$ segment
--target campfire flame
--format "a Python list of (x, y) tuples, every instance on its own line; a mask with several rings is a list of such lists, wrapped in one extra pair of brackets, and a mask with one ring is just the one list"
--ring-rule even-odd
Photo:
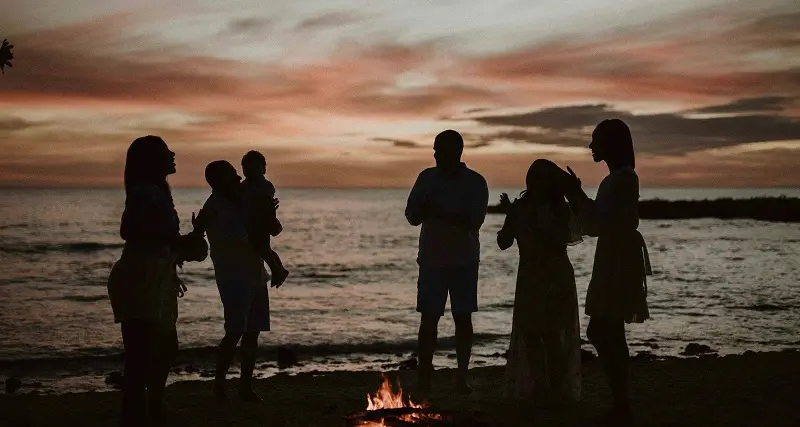
[(396, 393), (393, 391), (389, 380), (386, 376), (382, 374), (383, 380), (378, 390), (373, 394), (367, 394), (367, 411), (387, 409), (410, 408), (423, 408), (427, 405), (416, 404), (409, 399), (407, 403), (404, 399), (402, 387), (401, 388), (399, 379), (397, 382), (398, 390)]
[[(376, 392), (371, 394), (367, 393), (367, 412), (374, 411), (398, 409), (402, 409), (406, 408), (411, 410), (418, 409), (423, 410), (428, 407), (427, 403), (420, 404), (414, 403), (410, 398), (404, 398), (403, 390), (398, 379), (397, 384), (397, 392), (393, 392), (390, 381), (386, 376), (382, 374), (383, 381)], [(405, 424), (422, 424), (429, 420), (438, 420), (442, 417), (438, 414), (422, 412), (412, 412), (401, 414), (393, 415), (394, 419), (401, 421)], [(386, 424), (389, 420), (383, 417), (378, 421), (365, 421), (360, 424), (360, 427), (388, 427), (394, 423)]]

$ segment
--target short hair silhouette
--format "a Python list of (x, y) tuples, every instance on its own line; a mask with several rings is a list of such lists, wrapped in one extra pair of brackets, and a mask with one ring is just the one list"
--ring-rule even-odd
[(132, 186), (144, 184), (154, 184), (169, 191), (169, 187), (166, 180), (166, 174), (158, 168), (153, 166), (154, 160), (160, 156), (163, 156), (167, 148), (164, 140), (158, 136), (149, 135), (137, 138), (130, 144), (127, 151), (124, 174), (124, 185), (127, 192)]
[(613, 119), (607, 119), (598, 124), (593, 133), (602, 135), (602, 139), (604, 146), (604, 151), (611, 162), (619, 166), (629, 166), (635, 169), (635, 157), (631, 132), (625, 121), (615, 118)]
[(266, 167), (266, 160), (264, 155), (258, 151), (252, 150), (246, 153), (241, 160), (241, 164), (243, 168), (256, 167)]
[(235, 169), (228, 161), (222, 160), (218, 160), (210, 163), (206, 166), (205, 171), (205, 178), (207, 182), (212, 188), (216, 188), (220, 183), (221, 178), (223, 178), (226, 174)]
[(463, 152), (464, 144), (462, 136), (458, 132), (454, 130), (448, 129), (438, 134), (435, 138), (434, 142), (434, 146), (447, 147), (445, 148), (456, 150), (459, 154)]

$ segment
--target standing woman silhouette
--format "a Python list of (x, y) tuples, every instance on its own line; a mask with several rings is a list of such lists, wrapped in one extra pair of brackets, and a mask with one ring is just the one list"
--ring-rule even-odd
[(175, 156), (160, 137), (146, 136), (135, 139), (128, 149), (125, 168), (125, 185), (126, 195), (125, 208), (121, 221), (120, 233), (125, 245), (119, 261), (113, 266), (108, 283), (108, 291), (116, 324), (120, 322), (125, 353), (125, 359), (121, 426), (141, 426), (147, 424), (147, 419), (157, 425), (164, 421), (162, 398), (171, 363), (178, 348), (176, 328), (177, 312), (177, 299), (186, 290), (176, 275), (176, 265), (186, 261), (201, 261), (207, 256), (207, 247), (201, 234), (180, 235), (178, 218), (166, 177), (175, 172)]
[(585, 312), (590, 318), (587, 335), (602, 361), (613, 396), (613, 407), (606, 420), (613, 426), (629, 425), (632, 421), (629, 397), (629, 355), (625, 332), (625, 323), (641, 323), (650, 317), (646, 301), (646, 275), (651, 274), (649, 260), (642, 235), (637, 230), (639, 223), (638, 211), (639, 181), (636, 172), (632, 137), (628, 126), (620, 119), (609, 119), (600, 123), (593, 132), (590, 147), (595, 162), (605, 161), (610, 173), (600, 184), (595, 200), (591, 200), (581, 189), (581, 182), (570, 168), (566, 195), (572, 208), (577, 213), (586, 234), (598, 237), (592, 275), (586, 297)]

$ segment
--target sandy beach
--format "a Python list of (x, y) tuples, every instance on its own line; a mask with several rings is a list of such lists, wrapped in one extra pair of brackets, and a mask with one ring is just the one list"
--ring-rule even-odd
[[(633, 364), (633, 400), (637, 415), (636, 424), (644, 426), (800, 426), (800, 410), (797, 393), (800, 388), (800, 350), (778, 352), (663, 360), (635, 360)], [(167, 402), (172, 414), (170, 426), (342, 426), (346, 416), (366, 410), (366, 394), (375, 390), (381, 380), (377, 372), (340, 372), (323, 374), (280, 375), (257, 381), (257, 387), (266, 400), (259, 404), (246, 404), (233, 400), (226, 405), (215, 404), (211, 397), (209, 382), (199, 381), (178, 382), (167, 389)], [(602, 413), (609, 396), (598, 362), (594, 360), (584, 364), (584, 390), (582, 402), (569, 414), (507, 400), (500, 394), (503, 378), (503, 367), (476, 368), (472, 371), (474, 392), (470, 397), (458, 396), (453, 393), (453, 370), (438, 370), (434, 378), (436, 386), (429, 397), (430, 409), (460, 413), (491, 426), (546, 425), (592, 425), (591, 418)], [(12, 427), (73, 426), (114, 426), (118, 415), (119, 392), (56, 395), (0, 395), (0, 425)], [(403, 384), (413, 384), (413, 371), (389, 373), (398, 376)], [(237, 380), (230, 380), (232, 390)]]

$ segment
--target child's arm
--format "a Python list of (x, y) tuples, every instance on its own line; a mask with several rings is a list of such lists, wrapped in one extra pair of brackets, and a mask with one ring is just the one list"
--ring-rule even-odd
[(267, 230), (271, 236), (277, 236), (282, 232), (283, 228), (281, 223), (277, 218), (277, 210), (279, 207), (279, 199), (272, 197), (265, 197), (260, 200), (259, 206), (261, 214), (266, 222), (267, 226)]

